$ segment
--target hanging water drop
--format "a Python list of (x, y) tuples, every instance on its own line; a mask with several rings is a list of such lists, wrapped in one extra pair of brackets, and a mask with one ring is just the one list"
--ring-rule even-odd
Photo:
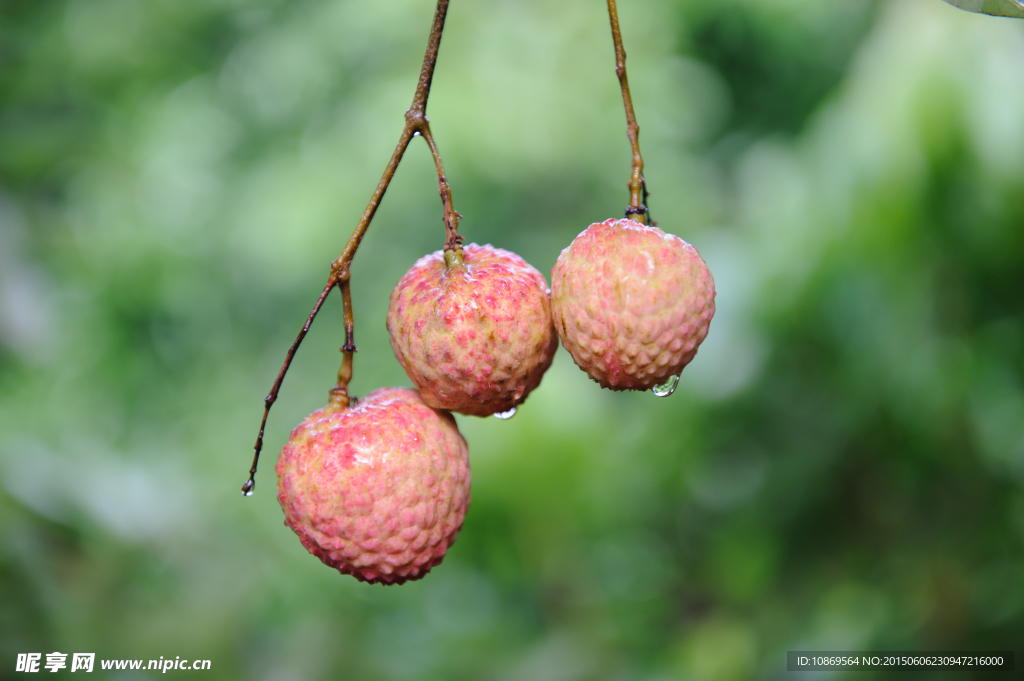
[(672, 395), (676, 389), (680, 379), (680, 375), (675, 375), (663, 384), (654, 386), (651, 391), (658, 397), (666, 397)]
[(242, 488), (242, 492), (244, 496), (249, 497), (253, 495), (254, 488), (255, 484), (254, 476), (251, 475)]
[(504, 412), (495, 413), (494, 416), (499, 419), (503, 420), (507, 420), (512, 418), (516, 413), (517, 409), (514, 407), (509, 410)]

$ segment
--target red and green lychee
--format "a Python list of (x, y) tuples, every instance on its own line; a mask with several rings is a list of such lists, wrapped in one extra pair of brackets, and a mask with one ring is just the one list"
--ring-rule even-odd
[(707, 334), (715, 309), (715, 285), (709, 269), (695, 248), (678, 237), (630, 219), (611, 219), (588, 226), (559, 256), (552, 271), (551, 304), (554, 324), (563, 344), (578, 366), (603, 387), (615, 390), (648, 390), (674, 379), (693, 358)]
[(429, 406), (477, 416), (505, 413), (520, 405), (538, 384), (552, 361), (558, 343), (551, 320), (549, 290), (543, 276), (518, 255), (490, 245), (469, 244), (460, 250), (437, 251), (418, 260), (397, 284), (391, 296), (387, 325), (395, 355)]
[(389, 388), (374, 391), (348, 408), (329, 406), (311, 413), (292, 433), (279, 458), (276, 468), (278, 479), (278, 499), (285, 514), (285, 524), (295, 532), (307, 550), (338, 571), (370, 583), (397, 584), (423, 577), (431, 568), (439, 564), (458, 535), (470, 502), (470, 472), (467, 446), (450, 413), (428, 407), (414, 390)]

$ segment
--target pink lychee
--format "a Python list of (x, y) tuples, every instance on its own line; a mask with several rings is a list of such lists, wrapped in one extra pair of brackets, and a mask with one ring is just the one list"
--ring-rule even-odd
[(440, 562), (457, 537), (470, 501), (470, 474), (467, 445), (450, 414), (427, 406), (415, 390), (396, 388), (378, 389), (348, 408), (328, 407), (313, 412), (293, 431), (277, 462), (278, 500), (285, 514), (285, 523), (297, 534), (305, 549), (342, 573), (370, 583), (398, 584), (421, 578)]
[(554, 324), (563, 344), (578, 365), (603, 387), (615, 390), (648, 390), (678, 375), (693, 358), (706, 335), (715, 310), (715, 283), (706, 265), (695, 248), (678, 237), (629, 219), (611, 219), (588, 226), (559, 256), (552, 271), (551, 304)]
[(488, 245), (465, 245), (460, 262), (454, 250), (436, 252), (419, 259), (399, 281), (391, 296), (387, 325), (395, 355), (428, 405), (470, 415), (483, 416), (506, 412), (518, 406), (540, 382), (557, 349), (557, 337), (551, 322), (549, 291), (543, 276), (516, 254)]

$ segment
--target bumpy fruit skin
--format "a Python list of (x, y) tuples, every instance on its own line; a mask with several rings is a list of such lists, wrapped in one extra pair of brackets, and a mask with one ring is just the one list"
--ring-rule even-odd
[(554, 324), (563, 344), (579, 367), (604, 387), (614, 390), (648, 390), (679, 374), (693, 358), (706, 335), (715, 310), (715, 288), (711, 273), (695, 248), (678, 237), (628, 219), (611, 219), (590, 225), (560, 254), (552, 271), (552, 309)]
[(470, 475), (467, 445), (450, 414), (428, 407), (414, 390), (387, 387), (373, 392), (349, 408), (324, 408), (310, 414), (292, 433), (279, 458), (276, 468), (278, 479), (278, 500), (285, 514), (285, 524), (295, 532), (307, 550), (338, 571), (370, 583), (397, 584), (422, 578), (431, 568), (439, 564), (461, 528), (470, 500)]
[(508, 411), (521, 403), (540, 382), (557, 349), (557, 337), (551, 321), (549, 291), (542, 275), (516, 254), (488, 245), (469, 244), (463, 248), (463, 262), (447, 268), (443, 250), (420, 258), (398, 283), (391, 296), (387, 325), (395, 355), (429, 406), (482, 417)]

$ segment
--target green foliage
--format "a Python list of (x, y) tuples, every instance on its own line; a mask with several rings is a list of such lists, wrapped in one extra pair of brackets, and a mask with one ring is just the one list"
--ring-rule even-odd
[[(327, 399), (343, 336), (337, 295), (314, 325), (270, 418), (265, 459), (251, 500), (240, 497), (265, 393), (394, 147), (417, 75), (433, 3), (330, 0), (39, 0), (0, 4), (0, 667), (7, 675), (18, 651), (96, 652), (99, 658), (208, 657), (211, 678), (438, 679), (737, 679), (779, 676), (788, 649), (1012, 648), (1024, 639), (1024, 156), (1024, 23), (974, 16), (930, 0), (871, 2), (642, 0), (619, 7), (656, 220), (700, 249), (717, 280), (719, 310), (704, 345), (672, 398), (602, 392), (561, 351), (541, 385), (512, 420), (459, 418), (474, 468), (473, 502), (463, 532), (444, 563), (421, 582), (385, 589), (341, 578), (307, 554), (284, 524), (274, 496), (273, 459), (291, 427)], [(513, 249), (546, 274), (560, 251), (585, 225), (623, 212), (630, 159), (603, 2), (453, 3), (428, 109), (468, 240)], [(445, 235), (430, 155), (418, 140), (407, 156), (352, 267), (356, 334), (355, 394), (408, 382), (391, 353), (383, 320), (391, 287), (418, 256), (441, 247)]]
[(1019, 0), (946, 0), (947, 2), (964, 10), (998, 16), (1024, 18), (1024, 7)]

